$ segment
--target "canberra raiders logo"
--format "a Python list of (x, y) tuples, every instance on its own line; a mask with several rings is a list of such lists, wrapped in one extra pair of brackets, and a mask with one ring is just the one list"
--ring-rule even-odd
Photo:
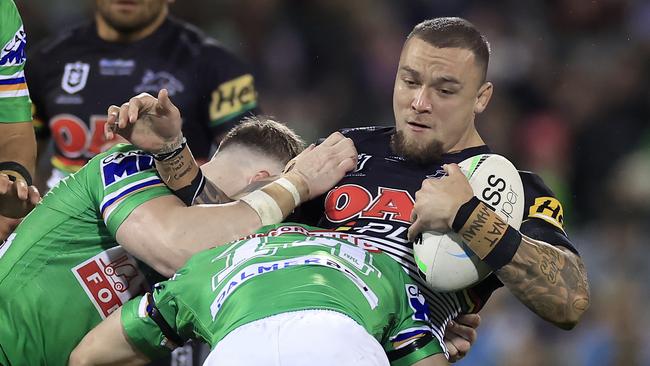
[(89, 64), (77, 61), (73, 63), (67, 63), (65, 66), (63, 77), (61, 82), (61, 86), (63, 90), (70, 94), (73, 94), (80, 91), (85, 87), (89, 73), (90, 68)]

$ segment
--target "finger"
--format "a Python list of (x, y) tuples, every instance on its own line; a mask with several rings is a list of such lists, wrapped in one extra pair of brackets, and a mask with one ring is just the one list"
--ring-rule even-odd
[(35, 186), (30, 186), (29, 189), (29, 200), (31, 204), (35, 205), (39, 203), (41, 199), (40, 193), (38, 190)]
[(453, 333), (457, 335), (458, 337), (462, 338), (470, 343), (470, 344), (475, 342), (477, 337), (477, 333), (475, 328), (461, 324), (457, 322), (454, 322), (453, 326), (447, 326), (448, 331)]
[(16, 180), (16, 182), (14, 182), (14, 186), (16, 191), (16, 195), (20, 200), (24, 201), (28, 199), (28, 187), (26, 183), (26, 182), (21, 179), (20, 180)]
[(128, 114), (128, 119), (130, 123), (134, 123), (138, 118), (140, 113), (145, 111), (144, 110), (144, 101), (139, 97), (134, 97), (129, 101)]
[(354, 159), (350, 157), (348, 157), (344, 159), (338, 164), (338, 168), (342, 169), (346, 172), (348, 172), (352, 170), (356, 167), (356, 163)]
[(452, 362), (458, 361), (457, 360), (458, 355), (459, 351), (458, 350), (452, 342), (446, 337), (445, 336), (444, 342), (449, 354), (449, 361)]
[(129, 104), (130, 103), (126, 102), (121, 105), (118, 115), (118, 120), (117, 127), (121, 129), (125, 128), (128, 122), (129, 116), (128, 114)]
[(477, 328), (480, 324), (481, 320), (481, 318), (479, 314), (462, 314), (455, 319), (456, 321), (457, 322), (473, 328)]
[(11, 183), (12, 183), (9, 179), (8, 175), (4, 174), (0, 174), (0, 194), (6, 194), (11, 187)]
[(167, 89), (164, 88), (159, 91), (158, 96), (158, 106), (160, 110), (159, 111), (161, 114), (166, 115), (172, 112), (174, 107), (174, 106), (169, 97), (169, 94)]
[(345, 138), (344, 137), (340, 132), (334, 132), (325, 139), (319, 146), (323, 146), (325, 147), (334, 145), (341, 140)]
[(414, 241), (417, 237), (423, 230), (423, 224), (422, 220), (420, 220), (416, 218), (416, 219), (411, 225), (408, 230), (407, 235), (409, 241)]
[(112, 105), (108, 108), (107, 117), (107, 121), (104, 127), (104, 135), (107, 140), (110, 140), (114, 138), (114, 131), (116, 128), (116, 124), (118, 116), (119, 111), (120, 107)]
[(449, 177), (454, 176), (462, 173), (459, 166), (456, 164), (445, 164), (442, 166)]

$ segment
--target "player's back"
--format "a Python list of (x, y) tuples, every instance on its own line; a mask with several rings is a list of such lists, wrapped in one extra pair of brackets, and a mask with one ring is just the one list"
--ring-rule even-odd
[[(180, 336), (186, 339), (198, 335), (213, 346), (232, 330), (247, 323), (282, 313), (304, 310), (328, 310), (345, 314), (361, 325), (384, 346), (407, 328), (412, 338), (419, 324), (422, 335), (431, 334), (426, 323), (426, 305), (418, 290), (398, 264), (388, 256), (368, 246), (369, 251), (341, 239), (341, 235), (316, 228), (294, 224), (283, 224), (264, 228), (251, 238), (238, 241), (234, 244), (216, 248), (195, 255), (172, 279), (157, 286), (153, 296), (156, 305), (165, 313), (171, 304), (176, 310), (176, 323)], [(133, 301), (125, 306), (125, 311), (135, 312), (144, 308)], [(164, 314), (172, 319), (174, 314)]]
[[(11, 364), (23, 365), (49, 364), (66, 364), (69, 353), (85, 334), (112, 310), (144, 290), (144, 279), (136, 263), (115, 241), (111, 230), (105, 222), (99, 205), (97, 191), (102, 188), (100, 170), (101, 158), (116, 156), (109, 152), (99, 156), (75, 174), (62, 181), (45, 196), (42, 201), (23, 221), (12, 235), (0, 247), (0, 299), (0, 346)], [(133, 148), (117, 147), (110, 152), (119, 150), (128, 151)]]

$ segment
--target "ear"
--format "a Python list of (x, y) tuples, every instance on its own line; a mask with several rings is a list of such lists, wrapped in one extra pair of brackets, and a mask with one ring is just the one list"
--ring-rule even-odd
[(268, 180), (269, 177), (271, 177), (271, 175), (268, 171), (264, 170), (263, 170), (255, 173), (249, 180), (248, 184), (249, 184), (260, 181)]
[(493, 91), (493, 84), (490, 82), (485, 82), (479, 89), (476, 100), (474, 108), (474, 113), (479, 114), (483, 112), (487, 106), (491, 98)]

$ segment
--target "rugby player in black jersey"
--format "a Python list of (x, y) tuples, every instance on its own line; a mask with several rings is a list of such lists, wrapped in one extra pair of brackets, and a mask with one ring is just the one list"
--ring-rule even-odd
[[(470, 22), (459, 18), (436, 18), (417, 25), (409, 35), (402, 51), (394, 88), (395, 127), (371, 127), (345, 130), (343, 134), (352, 139), (359, 153), (357, 168), (345, 176), (336, 187), (291, 219), (363, 237), (399, 261), (418, 283), (430, 306), (430, 315), (436, 336), (443, 340), (448, 322), (461, 314), (479, 311), (493, 291), (504, 285), (523, 303), (542, 318), (564, 329), (572, 329), (589, 305), (589, 287), (583, 263), (563, 228), (564, 213), (560, 202), (538, 176), (529, 172), (520, 172), (524, 190), (525, 213), (520, 231), (510, 227), (488, 239), (497, 244), (487, 250), (479, 239), (465, 243), (494, 270), (493, 274), (475, 287), (454, 293), (438, 293), (428, 290), (419, 276), (412, 254), (412, 238), (424, 230), (464, 232), (466, 224), (473, 224), (479, 212), (497, 221), (493, 212), (474, 196), (467, 180), (455, 164), (475, 155), (490, 152), (475, 128), (475, 115), (481, 113), (489, 103), (493, 86), (485, 80), (489, 56), (489, 44)], [(200, 202), (218, 202), (225, 197), (217, 187), (195, 178), (184, 177), (185, 182), (196, 182), (178, 192), (186, 203), (193, 203), (196, 196)], [(449, 350), (460, 357), (468, 350), (464, 348)], [(123, 127), (129, 119), (121, 112), (119, 122)], [(418, 218), (411, 223), (414, 212)]]
[(62, 177), (79, 169), (87, 160), (111, 145), (103, 136), (103, 127), (106, 122), (106, 106), (129, 95), (145, 92), (156, 94), (162, 88), (166, 88), (176, 103), (184, 112), (183, 132), (193, 149), (199, 162), (207, 161), (213, 143), (243, 117), (257, 110), (257, 97), (250, 69), (216, 41), (207, 37), (193, 26), (169, 17), (169, 0), (97, 0), (94, 19), (74, 27), (40, 43), (35, 49), (28, 50), (31, 61), (26, 70), (30, 83), (30, 90), (35, 108), (37, 131), (41, 147), (50, 137), (54, 142), (54, 149), (52, 178), (48, 183), (49, 188)]

